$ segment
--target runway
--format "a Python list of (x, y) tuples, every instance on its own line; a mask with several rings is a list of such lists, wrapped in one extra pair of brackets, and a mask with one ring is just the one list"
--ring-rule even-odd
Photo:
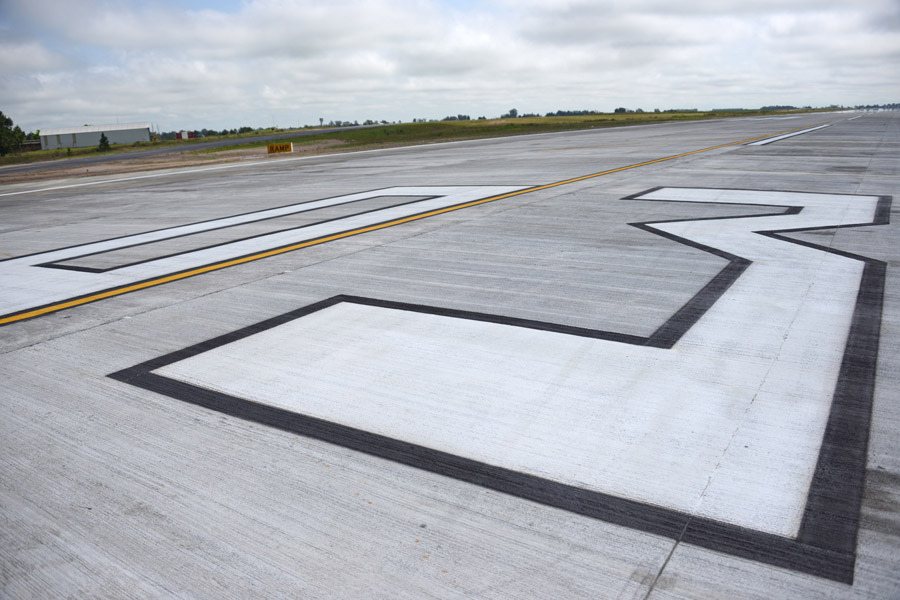
[(883, 112), (811, 114), (782, 119), (737, 119), (517, 137), (79, 181), (0, 187), (0, 375), (4, 380), (0, 559), (5, 597), (35, 597), (612, 598), (882, 598), (900, 595), (900, 390), (897, 199), (900, 188), (900, 115)]

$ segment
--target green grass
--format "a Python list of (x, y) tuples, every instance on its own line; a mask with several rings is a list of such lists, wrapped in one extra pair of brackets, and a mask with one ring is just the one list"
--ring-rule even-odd
[[(377, 126), (282, 139), (277, 141), (310, 146), (329, 140), (338, 141), (342, 150), (389, 145), (407, 145), (454, 140), (476, 139), (525, 134), (553, 132), (657, 123), (778, 114), (778, 111), (743, 110), (731, 112), (726, 111), (671, 113), (614, 113), (580, 116), (548, 117), (409, 123)], [(204, 154), (266, 146), (269, 142), (242, 143), (241, 139), (274, 133), (284, 133), (284, 130), (261, 130), (247, 133), (182, 140), (164, 140), (112, 146), (111, 153), (124, 153), (149, 148), (178, 146), (189, 152), (193, 144), (217, 140), (235, 140), (234, 144), (218, 148), (195, 151)], [(0, 158), (0, 165), (8, 165), (69, 158), (97, 154), (97, 149), (92, 147), (67, 150), (45, 150), (10, 154)]]
[[(315, 145), (327, 140), (339, 141), (341, 150), (386, 145), (405, 145), (455, 140), (476, 139), (525, 134), (553, 132), (680, 121), (687, 121), (767, 114), (774, 114), (770, 111), (741, 111), (731, 112), (717, 111), (713, 112), (603, 114), (582, 116), (548, 117), (458, 121), (441, 121), (377, 126), (277, 140), (307, 146)], [(197, 151), (199, 153), (206, 153), (266, 146), (267, 142), (256, 142), (245, 144), (238, 143), (224, 147)]]
[[(116, 153), (125, 153), (154, 148), (181, 146), (187, 151), (192, 145), (209, 141), (234, 139), (237, 143), (244, 138), (283, 132), (282, 130), (266, 129), (247, 133), (213, 136), (183, 140), (159, 140), (151, 142), (136, 142), (132, 144), (118, 144), (112, 145), (110, 151), (103, 154)], [(79, 148), (29, 151), (30, 152), (13, 153), (0, 157), (0, 165), (12, 165), (96, 155), (99, 149), (95, 146)]]

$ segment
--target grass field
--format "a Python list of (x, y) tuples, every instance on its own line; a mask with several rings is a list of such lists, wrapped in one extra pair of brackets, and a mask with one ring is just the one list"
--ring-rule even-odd
[[(341, 150), (445, 141), (497, 137), (501, 136), (636, 125), (677, 121), (687, 121), (775, 114), (775, 111), (744, 111), (633, 113), (609, 113), (580, 116), (536, 117), (460, 121), (437, 121), (356, 127), (340, 131), (309, 135), (310, 129), (296, 131), (305, 133), (294, 138), (279, 139), (278, 142), (292, 142), (296, 146), (314, 146), (330, 139), (333, 150), (338, 145)], [(266, 146), (266, 141), (244, 142), (240, 140), (277, 133), (282, 134), (291, 130), (268, 129), (226, 136), (213, 136), (188, 140), (165, 140), (113, 146), (110, 153), (125, 153), (145, 149), (178, 146), (189, 153), (195, 144), (211, 141), (234, 140), (233, 144), (195, 151), (204, 154)], [(96, 154), (97, 148), (85, 148), (46, 150), (9, 154), (0, 158), (0, 165), (8, 165), (71, 158)]]
[[(180, 146), (189, 151), (191, 145), (207, 141), (226, 140), (233, 139), (238, 146), (241, 139), (276, 133), (283, 133), (288, 130), (264, 129), (241, 134), (234, 134), (184, 140), (159, 140), (151, 142), (138, 142), (131, 144), (122, 144), (112, 145), (110, 151), (105, 153), (125, 153), (148, 149)], [(0, 166), (73, 158), (94, 155), (98, 153), (97, 147), (78, 148), (30, 151), (30, 152), (13, 153), (0, 157)]]
[[(341, 149), (369, 147), (383, 145), (405, 145), (431, 142), (485, 138), (515, 135), (668, 122), (743, 116), (760, 115), (762, 111), (743, 111), (731, 113), (717, 111), (713, 112), (601, 114), (594, 115), (553, 117), (541, 117), (456, 121), (436, 121), (373, 126), (309, 136), (301, 136), (280, 141), (309, 146), (328, 140), (339, 141)], [(266, 146), (266, 141), (247, 144), (235, 144), (220, 148), (198, 151), (203, 153)]]

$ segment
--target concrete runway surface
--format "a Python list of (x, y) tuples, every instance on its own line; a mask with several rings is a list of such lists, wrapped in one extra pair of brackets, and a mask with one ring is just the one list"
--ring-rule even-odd
[(0, 444), (0, 596), (14, 598), (900, 598), (900, 237), (895, 199), (900, 195), (900, 112), (842, 113), (708, 121), (517, 137), (367, 152), (0, 187)]

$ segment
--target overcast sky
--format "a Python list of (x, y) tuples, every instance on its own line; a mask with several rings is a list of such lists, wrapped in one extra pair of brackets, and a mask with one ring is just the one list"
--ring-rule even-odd
[(825, 106), (900, 102), (900, 0), (406, 0), (156, 0), (0, 0), (0, 109), (25, 130), (86, 124), (147, 121), (163, 130), (301, 125), (333, 120), (409, 120), (459, 114), (496, 117), (514, 107), (521, 113), (581, 109), (608, 111), (620, 106), (645, 109), (758, 107), (779, 104)]

